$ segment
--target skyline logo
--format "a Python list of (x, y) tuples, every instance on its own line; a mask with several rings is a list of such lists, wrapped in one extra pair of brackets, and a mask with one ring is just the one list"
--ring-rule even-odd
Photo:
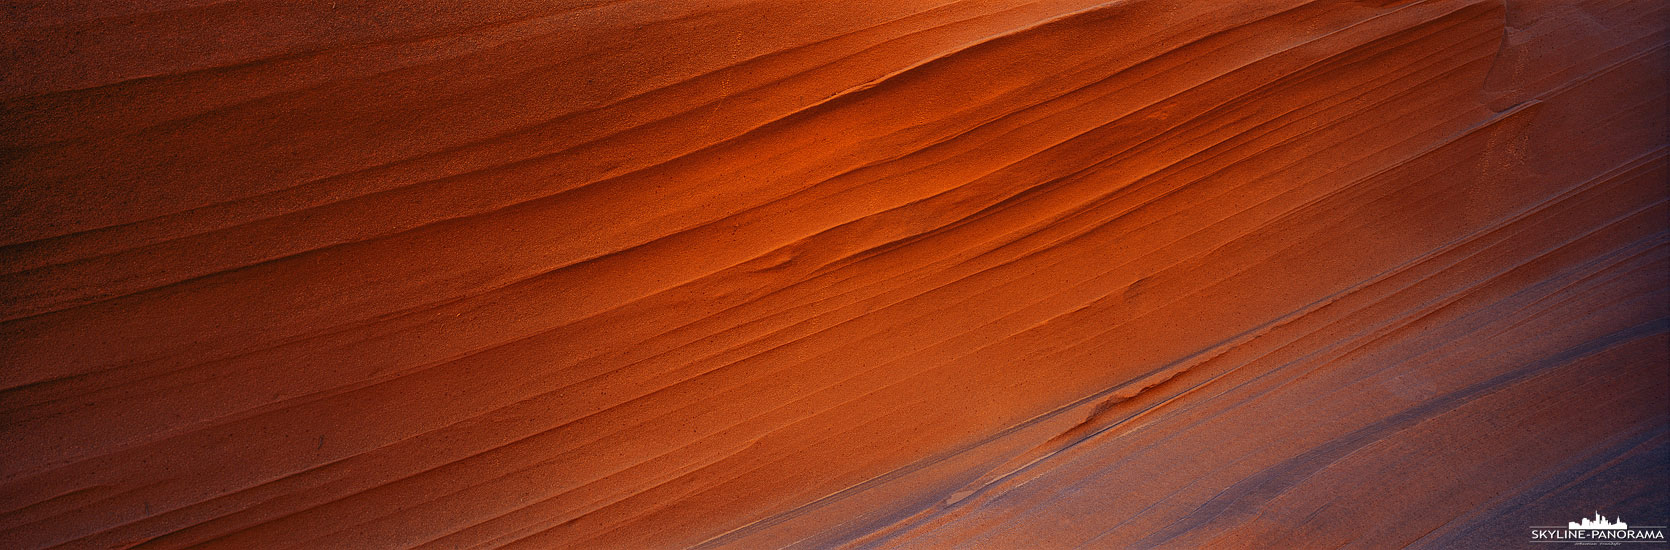
[(1595, 545), (1616, 545), (1626, 543), (1662, 543), (1666, 541), (1664, 533), (1665, 526), (1643, 526), (1631, 527), (1620, 517), (1609, 519), (1596, 510), (1593, 517), (1569, 522), (1565, 528), (1554, 526), (1531, 526), (1530, 543), (1565, 543), (1588, 546)]
[(1629, 529), (1620, 517), (1616, 522), (1610, 522), (1597, 511), (1593, 519), (1585, 518), (1579, 522), (1568, 522), (1568, 529), (1572, 530), (1587, 529), (1591, 530), (1596, 529), (1621, 530)]

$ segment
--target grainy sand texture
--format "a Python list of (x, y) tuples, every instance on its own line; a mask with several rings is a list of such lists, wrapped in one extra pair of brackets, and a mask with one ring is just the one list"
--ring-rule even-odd
[(0, 7), (0, 549), (592, 549), (1549, 548), (1533, 529), (1602, 516), (1646, 537), (1670, 522), (1670, 167), (1666, 149), (1670, 2), (1647, 0), (10, 0)]

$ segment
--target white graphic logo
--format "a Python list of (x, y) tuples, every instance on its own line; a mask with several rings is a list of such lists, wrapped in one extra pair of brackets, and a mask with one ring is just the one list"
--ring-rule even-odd
[(1620, 518), (1615, 522), (1610, 522), (1603, 516), (1599, 512), (1595, 512), (1594, 519), (1586, 518), (1579, 522), (1568, 522), (1568, 529), (1572, 530), (1587, 529), (1596, 529), (1623, 530), (1628, 529), (1627, 525)]
[(1632, 528), (1620, 518), (1609, 519), (1596, 511), (1593, 517), (1571, 522), (1564, 528), (1553, 526), (1532, 526), (1530, 534), (1530, 542), (1539, 543), (1565, 543), (1581, 545), (1615, 545), (1626, 543), (1665, 542), (1664, 526), (1637, 526)]

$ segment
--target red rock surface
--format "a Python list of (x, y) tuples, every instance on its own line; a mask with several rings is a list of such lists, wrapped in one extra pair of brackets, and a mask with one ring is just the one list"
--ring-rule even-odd
[(1665, 80), (1668, 4), (1652, 0), (1199, 1), (1105, 0), (396, 2), (388, 1), (19, 0), (0, 9), (0, 548), (1126, 548), (1521, 547), (1529, 525), (1563, 525), (1597, 510), (1646, 526), (1670, 517), (1670, 237)]

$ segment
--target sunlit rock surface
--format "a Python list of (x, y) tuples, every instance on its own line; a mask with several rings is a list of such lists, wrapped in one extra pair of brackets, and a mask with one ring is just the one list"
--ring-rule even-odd
[(0, 548), (1144, 548), (1521, 547), (1530, 528), (1600, 515), (1660, 526), (1670, 514), (1670, 232), (1665, 81), (1668, 4), (1657, 0), (1196, 1), (1192, 0), (351, 1), (20, 0), (0, 14)]

